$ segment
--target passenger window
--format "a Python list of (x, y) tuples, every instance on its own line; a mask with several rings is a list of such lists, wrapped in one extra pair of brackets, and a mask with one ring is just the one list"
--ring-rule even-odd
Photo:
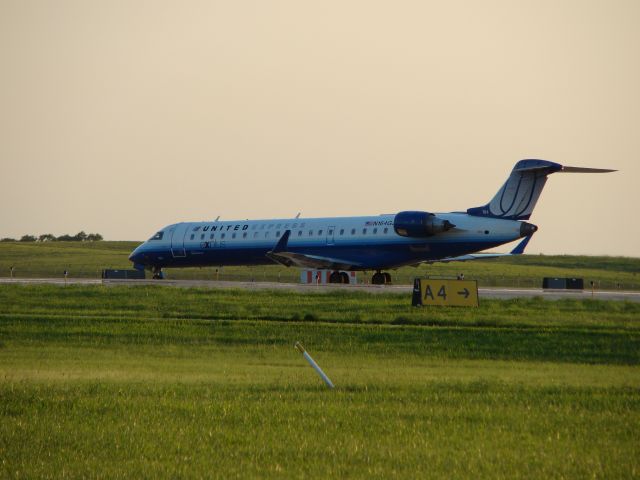
[(258, 232), (254, 232), (253, 238), (257, 238), (258, 236)]
[(340, 229), (340, 235), (343, 235), (344, 233), (344, 229)]
[(323, 232), (323, 230), (319, 230), (318, 232), (318, 236), (321, 236)]
[(377, 234), (378, 229), (376, 228), (373, 229), (373, 234)]
[(302, 230), (300, 230), (299, 229), (298, 234), (299, 237), (302, 236)]
[(247, 238), (247, 234), (245, 231), (243, 234), (243, 238)]
[(333, 230), (328, 230), (327, 234), (330, 235), (334, 234), (333, 233)]
[(201, 235), (201, 238), (199, 239), (203, 240), (205, 238), (205, 234), (203, 232)]
[(221, 239), (224, 239), (226, 235), (227, 234), (223, 233), (222, 232)]
[(388, 233), (388, 228), (384, 228), (383, 233), (386, 234)]
[(191, 234), (190, 239), (190, 240), (194, 240), (195, 236), (195, 234)]
[(211, 233), (213, 234), (210, 234), (210, 239), (214, 239), (215, 235), (216, 234)]
[(309, 236), (313, 236), (313, 230), (309, 230)]
[(363, 228), (362, 233), (364, 235), (366, 235), (367, 231), (367, 229), (365, 228)]
[(355, 227), (354, 229), (351, 230), (351, 234), (354, 235), (355, 235), (356, 231)]
[(280, 231), (276, 231), (276, 236), (279, 237), (280, 237)]
[(269, 236), (269, 232), (265, 232), (265, 238), (268, 238)]
[(232, 239), (235, 239), (236, 237), (236, 233), (233, 233), (232, 235)]

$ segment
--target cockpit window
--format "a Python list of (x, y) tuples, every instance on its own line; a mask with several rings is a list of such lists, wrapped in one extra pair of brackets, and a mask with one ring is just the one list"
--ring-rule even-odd
[(160, 231), (161, 232), (157, 232), (154, 236), (149, 239), (150, 241), (157, 240), (161, 240), (163, 237), (164, 232)]

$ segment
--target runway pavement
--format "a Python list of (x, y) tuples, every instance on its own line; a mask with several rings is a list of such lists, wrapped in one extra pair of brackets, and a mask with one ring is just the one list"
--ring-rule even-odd
[[(320, 293), (339, 290), (346, 291), (361, 291), (374, 294), (379, 293), (390, 293), (409, 294), (412, 290), (412, 285), (347, 285), (335, 284), (325, 285), (266, 282), (248, 282), (197, 280), (111, 280), (79, 278), (71, 278), (66, 280), (62, 278), (0, 278), (0, 284), (12, 283), (17, 284), (94, 285), (126, 285), (130, 286), (149, 285), (160, 285), (187, 288), (191, 287), (212, 288), (235, 288), (251, 290), (287, 290), (306, 293)], [(550, 290), (519, 288), (491, 288), (479, 287), (479, 298), (494, 298), (501, 299), (541, 297), (550, 300), (565, 298), (583, 299), (588, 298), (603, 300), (629, 301), (640, 302), (640, 291), (596, 291), (592, 293), (591, 290), (578, 291), (564, 290)]]

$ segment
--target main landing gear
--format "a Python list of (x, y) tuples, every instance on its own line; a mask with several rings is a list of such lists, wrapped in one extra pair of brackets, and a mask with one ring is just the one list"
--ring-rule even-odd
[[(387, 285), (392, 284), (391, 275), (387, 272), (376, 271), (371, 280), (371, 284), (376, 285)], [(329, 283), (334, 284), (349, 284), (350, 280), (349, 275), (345, 272), (335, 271), (330, 274), (328, 279)]]
[(345, 272), (344, 272), (335, 271), (330, 274), (329, 279), (329, 283), (349, 284), (350, 282), (349, 275)]
[(371, 284), (376, 285), (380, 285), (391, 284), (391, 276), (388, 272), (384, 272), (378, 271), (372, 276)]
[(152, 270), (152, 279), (161, 280), (159, 279), (164, 279), (164, 274), (161, 267), (153, 267)]

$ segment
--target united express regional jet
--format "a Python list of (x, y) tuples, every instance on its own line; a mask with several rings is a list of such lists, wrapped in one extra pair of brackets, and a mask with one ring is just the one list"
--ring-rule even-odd
[[(464, 212), (434, 213), (423, 211), (408, 211), (375, 216), (189, 222), (176, 223), (163, 228), (134, 250), (129, 258), (137, 269), (151, 269), (154, 278), (163, 278), (163, 268), (241, 265), (261, 265), (277, 263), (288, 266), (331, 270), (330, 283), (349, 283), (346, 271), (374, 271), (371, 284), (391, 283), (391, 275), (383, 270), (428, 262), (469, 260), (522, 253), (531, 236), (537, 231), (537, 226), (527, 222), (531, 215), (549, 174), (558, 172), (603, 173), (615, 170), (571, 167), (548, 161), (530, 159), (518, 161), (506, 181), (487, 205), (468, 209)], [(476, 253), (516, 240), (523, 239), (510, 254)]]

